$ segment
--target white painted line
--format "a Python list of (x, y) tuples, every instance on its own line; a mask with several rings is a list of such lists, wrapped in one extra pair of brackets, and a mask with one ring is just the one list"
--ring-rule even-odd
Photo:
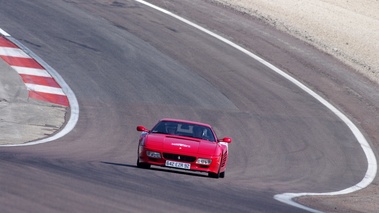
[(26, 83), (25, 84), (27, 88), (27, 89), (32, 91), (45, 93), (52, 94), (60, 95), (65, 96), (65, 94), (61, 88), (52, 87), (48, 86), (34, 84)]
[(4, 36), (10, 36), (7, 32), (0, 28), (0, 34), (2, 34)]
[(354, 135), (364, 152), (366, 156), (368, 163), (368, 167), (364, 178), (360, 182), (353, 186), (343, 190), (335, 192), (321, 193), (287, 193), (273, 196), (277, 200), (296, 207), (312, 212), (319, 213), (320, 211), (304, 206), (293, 201), (293, 198), (306, 195), (338, 195), (350, 193), (366, 187), (371, 184), (375, 177), (377, 172), (377, 162), (374, 154), (368, 142), (360, 131), (353, 123), (350, 119), (341, 112), (327, 101), (313, 91), (297, 80), (283, 71), (266, 61), (260, 57), (252, 53), (246, 49), (236, 44), (231, 41), (220, 36), (198, 25), (155, 5), (142, 0), (134, 0), (140, 3), (150, 7), (168, 15), (185, 23), (217, 39), (225, 43), (246, 54), (272, 70), (283, 77), (299, 87), (320, 102), (326, 107), (334, 113), (347, 125)]
[(5, 56), (15, 57), (26, 58), (30, 58), (30, 56), (25, 53), (25, 52), (18, 48), (4, 47), (0, 47), (0, 55)]
[(47, 77), (52, 78), (50, 74), (44, 69), (40, 69), (24, 67), (14, 66), (10, 66), (20, 74), (36, 76), (43, 77)]

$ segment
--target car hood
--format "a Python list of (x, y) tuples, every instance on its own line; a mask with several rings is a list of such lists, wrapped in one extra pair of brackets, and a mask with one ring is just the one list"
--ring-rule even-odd
[(149, 146), (154, 144), (155, 148), (160, 148), (164, 151), (171, 151), (177, 153), (209, 154), (212, 155), (214, 154), (217, 147), (217, 143), (199, 139), (179, 136), (173, 135), (163, 135), (153, 134), (148, 136)]

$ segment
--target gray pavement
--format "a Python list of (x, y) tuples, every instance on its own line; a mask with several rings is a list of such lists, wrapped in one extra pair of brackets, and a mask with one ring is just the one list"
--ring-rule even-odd
[(18, 73), (10, 67), (7, 63), (0, 59), (0, 145), (7, 145), (22, 144), (40, 139), (45, 138), (55, 133), (64, 125), (67, 108), (62, 106), (29, 98), (26, 87)]

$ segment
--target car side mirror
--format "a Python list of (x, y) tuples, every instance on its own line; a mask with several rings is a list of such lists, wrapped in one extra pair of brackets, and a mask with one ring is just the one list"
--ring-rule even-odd
[(147, 132), (150, 131), (143, 126), (137, 126), (136, 130), (139, 131), (143, 132)]
[(219, 140), (219, 142), (223, 142), (230, 143), (232, 142), (232, 138), (226, 137), (222, 138), (224, 139)]

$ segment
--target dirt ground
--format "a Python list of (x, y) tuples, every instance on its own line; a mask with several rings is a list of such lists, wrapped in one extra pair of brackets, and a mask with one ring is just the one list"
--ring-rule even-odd
[(359, 72), (373, 80), (379, 83), (379, 41), (379, 15), (378, 11), (379, 7), (379, 0), (277, 0), (273, 1), (261, 0), (213, 0), (225, 4), (247, 13), (258, 17), (275, 26), (279, 29), (287, 32), (337, 57), (353, 67)]
[[(261, 0), (213, 0), (259, 18), (281, 30), (293, 35), (326, 52), (334, 56), (355, 69), (359, 73), (379, 84), (379, 15), (378, 11), (379, 7), (379, 0), (277, 0), (273, 1)], [(357, 192), (341, 196), (319, 197), (309, 197), (299, 198), (298, 202), (325, 212), (379, 212), (379, 190), (378, 181), (374, 181), (370, 186)]]

